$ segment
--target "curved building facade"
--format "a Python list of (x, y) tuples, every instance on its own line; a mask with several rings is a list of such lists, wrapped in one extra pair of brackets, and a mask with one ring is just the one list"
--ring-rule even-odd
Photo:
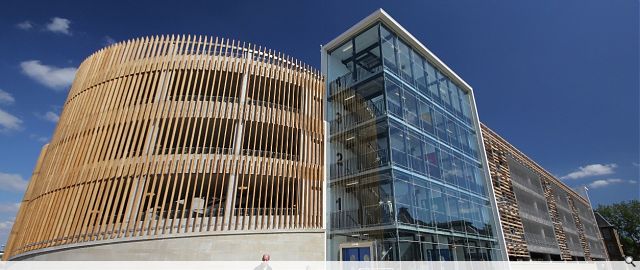
[(6, 247), (5, 259), (89, 260), (256, 260), (264, 253), (270, 253), (275, 260), (323, 260), (324, 235), (323, 224), (323, 115), (324, 79), (316, 70), (292, 58), (268, 49), (231, 40), (197, 36), (163, 36), (132, 40), (110, 46), (91, 55), (80, 65), (51, 142), (43, 148)]

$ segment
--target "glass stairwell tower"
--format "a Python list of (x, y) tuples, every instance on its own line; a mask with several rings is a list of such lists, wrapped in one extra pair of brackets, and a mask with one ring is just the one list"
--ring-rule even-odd
[(322, 68), (327, 80), (326, 117), (329, 127), (327, 143), (328, 193), (326, 201), (327, 212), (327, 260), (442, 260), (504, 260), (505, 256), (495, 202), (486, 164), (472, 89), (451, 70), (382, 10), (378, 10), (326, 45), (322, 49)]

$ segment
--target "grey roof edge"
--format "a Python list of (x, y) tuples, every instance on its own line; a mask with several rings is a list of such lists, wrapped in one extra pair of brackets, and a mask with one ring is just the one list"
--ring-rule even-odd
[(369, 15), (329, 42), (321, 47), (322, 49), (328, 52), (336, 48), (346, 40), (353, 37), (361, 31), (365, 29), (379, 21), (383, 22), (388, 27), (405, 41), (407, 42), (423, 56), (427, 58), (431, 63), (436, 65), (438, 69), (447, 75), (464, 89), (470, 92), (473, 91), (472, 87), (467, 83), (440, 59), (393, 18), (383, 9), (379, 8)]

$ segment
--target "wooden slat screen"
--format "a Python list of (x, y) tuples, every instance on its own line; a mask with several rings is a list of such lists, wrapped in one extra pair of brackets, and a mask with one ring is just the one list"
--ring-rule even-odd
[(324, 147), (323, 115), (324, 79), (318, 71), (290, 57), (256, 45), (226, 39), (197, 36), (172, 35), (136, 39), (112, 45), (93, 54), (80, 65), (51, 142), (44, 147), (36, 165), (5, 250), (5, 260), (38, 249), (83, 242), (217, 231), (298, 230), (322, 228), (323, 157)]

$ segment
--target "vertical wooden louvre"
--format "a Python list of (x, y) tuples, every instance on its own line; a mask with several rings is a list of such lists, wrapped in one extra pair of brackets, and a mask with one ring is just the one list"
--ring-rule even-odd
[(323, 133), (323, 116), (324, 78), (314, 69), (290, 57), (259, 46), (227, 39), (198, 36), (173, 35), (141, 38), (112, 45), (93, 54), (80, 65), (51, 142), (42, 149), (6, 247), (4, 260), (44, 248), (111, 239), (135, 239), (168, 235), (222, 231), (250, 231), (306, 229), (322, 229)]

